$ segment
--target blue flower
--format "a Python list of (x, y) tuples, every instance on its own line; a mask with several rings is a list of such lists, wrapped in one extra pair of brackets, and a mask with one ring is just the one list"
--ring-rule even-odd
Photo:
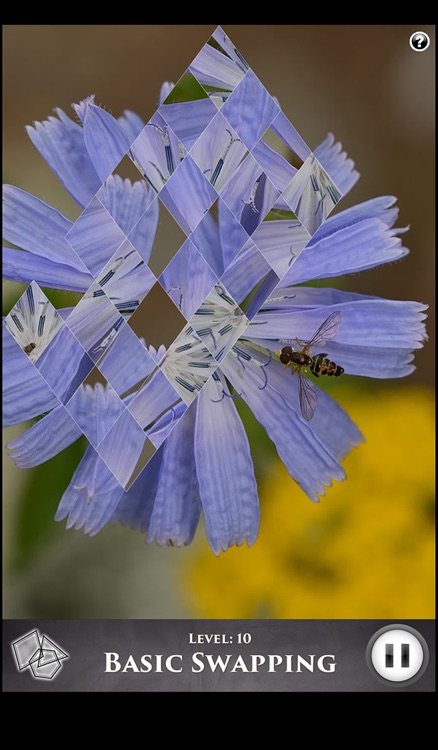
[[(304, 282), (356, 272), (403, 257), (407, 252), (394, 225), (398, 214), (393, 197), (378, 198), (330, 216), (330, 212), (359, 178), (354, 166), (331, 135), (312, 153), (220, 28), (187, 71), (208, 94), (194, 101), (175, 102), (172, 85), (163, 85), (159, 110), (146, 125), (131, 111), (116, 119), (88, 98), (75, 107), (80, 126), (61, 112), (28, 130), (30, 138), (83, 211), (75, 223), (35, 197), (12, 186), (4, 186), (4, 238), (16, 247), (4, 247), (4, 278), (32, 284), (3, 323), (5, 424), (9, 425), (43, 415), (28, 431), (8, 444), (10, 455), (22, 469), (44, 462), (84, 434), (90, 443), (61, 500), (55, 519), (94, 535), (109, 521), (142, 530), (148, 541), (179, 546), (191, 542), (202, 512), (208, 540), (214, 552), (257, 539), (260, 513), (255, 472), (247, 436), (234, 402), (242, 397), (265, 429), (292, 477), (314, 502), (333, 481), (346, 478), (340, 461), (362, 438), (359, 430), (332, 398), (309, 383), (313, 375), (294, 363), (290, 366), (279, 357), (284, 346), (311, 359), (306, 363), (316, 375), (332, 362), (348, 374), (384, 378), (401, 377), (411, 373), (413, 353), (425, 341), (424, 304), (383, 299), (329, 289), (299, 286)], [(147, 334), (135, 329), (136, 312), (152, 289), (167, 292), (167, 301), (182, 319), (180, 331), (170, 346), (147, 347)], [(167, 208), (178, 221), (188, 238), (158, 275), (150, 267), (159, 213)], [(82, 293), (76, 307), (54, 311), (38, 285)], [(328, 318), (337, 322), (321, 341), (323, 359), (314, 365), (310, 341)], [(115, 168), (126, 154), (140, 171), (138, 182), (119, 177)], [(294, 156), (289, 161), (265, 139), (267, 131), (281, 139)], [(91, 372), (100, 374), (101, 382), (92, 387), (86, 380)]]

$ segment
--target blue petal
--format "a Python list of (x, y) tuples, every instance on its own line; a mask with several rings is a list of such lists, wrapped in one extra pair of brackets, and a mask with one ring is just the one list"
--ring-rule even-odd
[[(344, 210), (327, 218), (314, 235), (311, 241), (314, 243), (332, 235), (336, 232), (346, 227), (368, 219), (379, 219), (389, 227), (392, 227), (398, 216), (399, 211), (397, 207), (393, 207), (397, 199), (392, 196), (381, 196), (361, 203)], [(397, 232), (401, 233), (407, 230), (398, 229)]]
[(3, 420), (4, 427), (11, 426), (40, 415), (59, 405), (59, 401), (44, 379), (3, 324)]
[(201, 85), (223, 89), (227, 91), (232, 91), (244, 76), (246, 71), (241, 64), (239, 64), (221, 52), (210, 45), (206, 44), (197, 55), (189, 67), (190, 72), (195, 76)]
[(190, 151), (191, 156), (214, 187), (219, 194), (230, 179), (247, 152), (247, 148), (219, 111), (209, 124)]
[(157, 198), (150, 205), (129, 234), (128, 238), (131, 243), (145, 262), (149, 263), (154, 241), (159, 218), (159, 203)]
[(176, 426), (179, 420), (188, 407), (182, 400), (181, 402), (166, 412), (148, 429), (147, 428), (146, 433), (155, 447), (159, 448), (166, 439), (170, 433)]
[(34, 364), (63, 404), (70, 397), (93, 367), (93, 362), (87, 356), (82, 347), (67, 326), (63, 325), (53, 340)]
[(280, 154), (261, 140), (260, 140), (252, 151), (253, 155), (263, 170), (278, 190), (283, 191), (290, 182), (297, 172), (297, 169), (293, 166)]
[[(320, 442), (338, 461), (342, 460), (352, 447), (363, 441), (363, 436), (345, 411), (326, 393), (315, 386), (317, 393), (317, 405), (310, 424), (312, 430)], [(273, 360), (268, 365), (266, 355), (252, 351), (243, 345), (243, 350), (252, 354), (264, 367), (265, 375), (259, 375), (259, 386), (263, 389), (255, 395), (262, 399), (266, 391), (272, 388), (284, 397), (288, 404), (292, 408), (300, 415), (301, 411), (298, 394), (298, 376), (292, 374), (290, 369)], [(227, 363), (231, 368), (233, 364), (229, 357)], [(245, 370), (242, 378), (245, 379)], [(294, 435), (291, 430), (290, 436)]]
[(125, 110), (122, 116), (117, 120), (124, 132), (130, 144), (132, 144), (136, 138), (145, 127), (145, 123), (139, 115), (129, 110)]
[(335, 143), (333, 134), (329, 134), (323, 143), (318, 146), (314, 151), (315, 155), (335, 184), (339, 189), (343, 195), (347, 194), (359, 179), (360, 175), (354, 168), (354, 162), (348, 158), (346, 152), (342, 151), (342, 145), (338, 142)]
[(217, 555), (234, 544), (241, 545), (246, 538), (249, 546), (256, 540), (259, 526), (259, 503), (253, 463), (245, 430), (231, 398), (225, 396), (221, 401), (222, 388), (227, 389), (220, 381), (210, 378), (198, 396), (196, 403), (195, 448), (196, 466), (207, 536), (210, 546)]
[(97, 194), (98, 198), (125, 235), (128, 235), (132, 230), (132, 237), (140, 243), (151, 235), (154, 236), (158, 219), (158, 209), (146, 214), (149, 220), (147, 224), (143, 226), (138, 224), (153, 201), (155, 203), (155, 194), (147, 185), (143, 179), (132, 183), (129, 179), (123, 179), (117, 175), (110, 175)]
[(99, 369), (115, 390), (120, 397), (138, 383), (143, 382), (156, 366), (153, 359), (129, 326), (123, 326), (111, 347), (107, 351), (99, 362)]
[(95, 97), (90, 97), (74, 107), (83, 124), (84, 140), (86, 148), (101, 182), (105, 181), (127, 152), (131, 143), (126, 134), (125, 130), (115, 118), (107, 112), (93, 103)]
[(341, 192), (328, 174), (312, 153), (303, 164), (291, 182), (282, 193), (282, 197), (287, 203), (307, 230), (313, 235), (342, 197)]
[(207, 213), (199, 223), (195, 230), (191, 234), (189, 239), (191, 240), (199, 252), (209, 265), (213, 272), (218, 277), (224, 272), (224, 265), (219, 231), (218, 226), (210, 213)]
[[(387, 348), (398, 347), (420, 349), (426, 336), (424, 321), (426, 306), (416, 302), (390, 300), (326, 288), (310, 288), (277, 289), (275, 293), (275, 301), (270, 305), (272, 309), (260, 312), (253, 320), (247, 332), (249, 336), (276, 339), (284, 338), (308, 341), (326, 318), (336, 310), (342, 311), (342, 321), (335, 338), (336, 344), (359, 345)], [(278, 301), (283, 293), (286, 297), (283, 302)]]
[[(246, 297), (271, 270), (271, 268), (252, 240), (248, 238), (248, 241), (230, 264), (220, 280), (228, 290), (235, 301), (240, 304)], [(267, 294), (262, 301), (265, 301)]]
[(159, 280), (161, 284), (187, 320), (191, 318), (218, 280), (208, 264), (191, 241), (187, 240), (163, 272)]
[(34, 254), (3, 246), (3, 279), (30, 284), (34, 279), (41, 286), (45, 286), (54, 289), (59, 289), (81, 293), (86, 292), (93, 280), (91, 275), (86, 269), (82, 272), (61, 263), (49, 260)]
[(28, 126), (26, 130), (32, 142), (68, 191), (80, 206), (86, 206), (101, 185), (101, 181), (93, 165), (84, 143), (84, 131), (78, 124), (74, 122), (60, 109), (55, 109), (58, 118), (52, 116), (42, 123), (34, 123), (34, 127)]
[(248, 65), (240, 53), (236, 48), (233, 43), (225, 33), (221, 27), (222, 26), (217, 26), (211, 37), (213, 38), (231, 60), (232, 60), (244, 71), (248, 70)]
[(279, 112), (278, 116), (276, 117), (271, 126), (274, 131), (283, 141), (289, 148), (296, 155), (304, 162), (311, 153), (309, 148), (293, 126), (283, 112)]
[(275, 272), (271, 270), (260, 285), (253, 297), (246, 313), (247, 318), (250, 320), (257, 314), (263, 304), (273, 291), (274, 291), (278, 284), (278, 277)]
[[(105, 349), (111, 342), (124, 322), (119, 312), (102, 291), (101, 287), (96, 282), (72, 311), (66, 322), (69, 328), (79, 341), (84, 349), (95, 362), (100, 357)], [(93, 296), (95, 292), (98, 296)]]
[(126, 239), (124, 234), (97, 197), (95, 197), (90, 203), (72, 227), (66, 237), (67, 241), (83, 261), (95, 278), (106, 264), (113, 256), (120, 244)]
[(184, 147), (160, 114), (157, 111), (130, 147), (129, 155), (155, 194), (159, 192), (186, 154)]
[(83, 434), (76, 423), (68, 413), (63, 405), (59, 405), (24, 433), (10, 442), (7, 447), (10, 456), (19, 468), (30, 468), (38, 465), (52, 458), (78, 439)]
[(158, 368), (140, 390), (129, 402), (129, 409), (139, 424), (144, 429), (151, 425), (159, 418), (161, 414), (169, 409), (181, 400), (179, 396), (164, 374)]
[(160, 476), (162, 458), (164, 447), (163, 445), (154, 455), (133, 484), (128, 491), (123, 493), (122, 498), (111, 519), (111, 523), (118, 523), (128, 526), (133, 529), (138, 529), (143, 533), (147, 532)]
[(187, 235), (194, 229), (217, 197), (217, 193), (195, 163), (190, 156), (186, 156), (178, 168), (165, 184), (160, 193), (160, 197)]
[(223, 261), (223, 267), (226, 270), (239, 251), (243, 249), (249, 238), (247, 233), (231, 211), (223, 201), (219, 198), (218, 203), (219, 232)]
[(299, 220), (290, 220), (283, 220), (265, 221), (260, 224), (252, 234), (252, 238), (264, 256), (279, 276), (283, 277), (307, 245), (311, 236)]
[(250, 153), (239, 166), (232, 179), (223, 190), (221, 197), (249, 235), (253, 233), (264, 217), (272, 207), (277, 199), (279, 194), (277, 190), (267, 178)]
[(250, 151), (269, 127), (280, 111), (278, 105), (270, 95), (252, 71), (249, 70), (221, 108), (221, 113), (225, 117)]
[(200, 99), (195, 101), (181, 103), (161, 105), (158, 111), (165, 121), (172, 129), (187, 149), (191, 148), (217, 111), (215, 105), (208, 99)]
[(84, 533), (94, 535), (109, 521), (121, 499), (124, 493), (122, 488), (106, 465), (90, 445), (86, 451), (72, 478), (70, 483), (63, 495), (54, 518), (57, 522), (68, 517), (66, 528), (84, 529)]
[(72, 227), (72, 222), (68, 220), (58, 211), (32, 195), (20, 189), (10, 185), (3, 185), (3, 235), (4, 239), (31, 253), (54, 262), (59, 263), (83, 273), (88, 271), (64, 237)]
[(396, 230), (388, 229), (387, 225), (379, 219), (370, 218), (348, 226), (318, 240), (316, 233), (312, 240), (290, 268), (283, 279), (283, 285), (292, 285), (311, 280), (328, 278), (361, 271), (404, 257), (408, 252), (407, 248), (403, 247), (401, 239), (395, 235)]
[(195, 423), (195, 407), (187, 410), (165, 441), (162, 455), (160, 475), (155, 500), (147, 534), (146, 541), (150, 542), (155, 539), (158, 545), (170, 544), (177, 547), (189, 544), (192, 540), (199, 521), (201, 506), (196, 471), (193, 442)]
[[(345, 478), (345, 472), (332, 454), (319, 439), (310, 422), (305, 422), (299, 410), (297, 385), (294, 393), (290, 373), (285, 371), (283, 367), (272, 361), (268, 365), (268, 373), (263, 373), (254, 360), (246, 361), (237, 358), (232, 354), (223, 362), (223, 372), (242, 396), (275, 445), (279, 456), (290, 474), (311, 500), (318, 503), (318, 496), (325, 493), (324, 487), (331, 485), (333, 479), (341, 480)], [(283, 377), (281, 387), (271, 378), (271, 371), (276, 369)], [(251, 349), (239, 344), (239, 349), (244, 353), (251, 353)]]
[(108, 385), (104, 387), (101, 383), (97, 382), (94, 387), (87, 384), (79, 388), (66, 405), (67, 409), (91, 444), (95, 447), (100, 443), (112, 427), (125, 408), (122, 402), (112, 388)]
[(125, 409), (97, 447), (98, 453), (105, 462), (122, 486), (126, 487), (133, 474), (139, 460), (147, 438), (144, 432), (127, 409)]

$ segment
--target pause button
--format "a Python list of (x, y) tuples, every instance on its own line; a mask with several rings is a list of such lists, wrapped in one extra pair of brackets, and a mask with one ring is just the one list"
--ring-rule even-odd
[(422, 635), (408, 625), (391, 625), (377, 631), (369, 642), (367, 650), (367, 660), (372, 673), (379, 679), (396, 683), (410, 683), (419, 678), (424, 672), (427, 666), (429, 653), (427, 645)]

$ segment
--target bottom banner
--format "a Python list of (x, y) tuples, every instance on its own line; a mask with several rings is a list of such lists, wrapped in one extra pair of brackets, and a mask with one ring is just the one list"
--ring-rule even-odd
[(427, 620), (389, 621), (368, 620), (3, 620), (3, 692), (47, 691), (64, 692), (325, 692), (383, 692), (393, 691), (434, 692), (435, 636), (435, 621)]

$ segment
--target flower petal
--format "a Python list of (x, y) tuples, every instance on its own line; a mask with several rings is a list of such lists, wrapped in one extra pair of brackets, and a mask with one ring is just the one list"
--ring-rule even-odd
[(24, 433), (13, 440), (6, 446), (12, 459), (19, 468), (31, 468), (47, 461), (77, 440), (82, 434), (77, 424), (68, 413), (63, 405), (59, 405)]
[(193, 440), (195, 421), (195, 408), (191, 407), (184, 414), (165, 441), (163, 448), (160, 476), (146, 539), (147, 543), (156, 540), (158, 545), (166, 544), (178, 547), (189, 544), (192, 540), (199, 521), (201, 506), (196, 471)]
[(66, 402), (80, 385), (94, 364), (87, 356), (82, 347), (66, 325), (63, 325), (49, 345), (38, 359), (35, 365), (62, 403)]
[(159, 113), (176, 134), (187, 150), (191, 148), (217, 111), (215, 105), (208, 99), (200, 99), (195, 101), (180, 103), (161, 105), (159, 109)]
[(86, 451), (62, 497), (55, 515), (55, 520), (59, 521), (68, 517), (66, 528), (84, 529), (84, 534), (94, 535), (109, 521), (121, 499), (124, 493), (122, 488), (104, 462), (90, 445)]
[(206, 44), (197, 55), (189, 67), (190, 71), (203, 86), (213, 87), (223, 89), (226, 91), (233, 91), (245, 74), (246, 71), (241, 64), (229, 58), (229, 57), (210, 45)]
[(160, 276), (159, 280), (161, 284), (187, 320), (193, 315), (217, 281), (217, 277), (192, 242), (187, 240)]
[(129, 110), (125, 110), (122, 116), (116, 119), (123, 130), (130, 144), (132, 144), (136, 138), (144, 128), (145, 124), (141, 117), (136, 113)]
[(49, 260), (35, 254), (3, 246), (3, 279), (24, 283), (31, 283), (34, 279), (39, 285), (55, 289), (59, 289), (81, 293), (86, 292), (93, 280), (93, 278), (84, 265), (84, 273), (71, 267), (55, 261)]
[(163, 445), (152, 457), (149, 462), (132, 485), (127, 492), (123, 492), (121, 499), (115, 510), (111, 519), (111, 523), (118, 523), (129, 526), (132, 529), (138, 529), (144, 534), (148, 529), (160, 477), (161, 464), (164, 447)]
[(138, 383), (143, 382), (156, 366), (153, 359), (129, 326), (123, 326), (111, 346), (99, 362), (99, 368), (105, 377), (120, 396), (125, 393)]
[(95, 278), (113, 256), (121, 244), (126, 238), (123, 232), (97, 197), (95, 197), (70, 229), (66, 237), (68, 242)]
[[(240, 304), (265, 276), (271, 272), (271, 268), (252, 240), (249, 238), (245, 245), (230, 264), (220, 280), (228, 290), (236, 302)], [(266, 296), (262, 301), (266, 300)]]
[(3, 345), (3, 421), (4, 427), (11, 426), (40, 415), (59, 405), (59, 401), (44, 379), (7, 329), (4, 324), (2, 337)]
[[(158, 220), (158, 207), (155, 200), (155, 195), (143, 179), (132, 183), (129, 179), (123, 179), (117, 175), (110, 175), (103, 185), (97, 196), (105, 208), (125, 235), (130, 234), (130, 240), (135, 246), (136, 242), (141, 246), (145, 240), (152, 248), (152, 243), (155, 233)], [(147, 212), (152, 202), (155, 208)], [(149, 259), (150, 249), (149, 253), (146, 260)]]
[(127, 152), (131, 144), (126, 134), (125, 130), (117, 120), (107, 112), (94, 104), (94, 96), (90, 96), (74, 107), (83, 124), (84, 142), (89, 155), (102, 184), (108, 177)]
[(129, 409), (141, 427), (144, 429), (153, 424), (160, 416), (164, 412), (180, 401), (180, 397), (161, 370), (157, 369), (131, 400), (127, 401)]
[(198, 396), (196, 403), (195, 448), (196, 467), (208, 541), (216, 555), (235, 544), (241, 545), (246, 537), (248, 545), (253, 544), (257, 537), (259, 525), (259, 504), (253, 463), (245, 430), (231, 398), (224, 396), (221, 401), (221, 391), (227, 387), (219, 379), (210, 378)]
[(32, 142), (47, 162), (52, 170), (79, 205), (86, 206), (99, 188), (102, 182), (99, 177), (85, 146), (83, 128), (69, 118), (60, 108), (54, 110), (59, 118), (51, 116), (46, 121), (34, 123), (33, 127), (27, 126), (26, 130)]
[[(324, 487), (331, 485), (333, 479), (341, 480), (345, 478), (345, 473), (336, 459), (319, 439), (311, 425), (302, 418), (298, 402), (298, 384), (294, 392), (290, 374), (274, 361), (269, 362), (269, 372), (263, 374), (250, 349), (240, 343), (224, 362), (223, 372), (246, 402), (275, 445), (279, 456), (290, 474), (312, 501), (318, 502), (318, 496), (325, 493)], [(273, 382), (271, 378), (271, 370), (276, 370), (282, 380)], [(236, 351), (240, 352), (239, 357), (235, 357)], [(249, 355), (251, 360), (245, 359)]]
[(341, 229), (333, 234), (318, 240), (317, 233), (285, 275), (282, 282), (285, 286), (297, 284), (311, 280), (328, 278), (361, 271), (404, 257), (408, 252), (407, 248), (403, 247), (401, 239), (396, 236), (396, 230), (388, 229), (387, 225), (379, 219), (370, 218)]
[(335, 143), (334, 136), (330, 133), (325, 140), (314, 151), (315, 155), (326, 171), (332, 180), (339, 189), (343, 195), (347, 194), (359, 179), (360, 175), (354, 168), (354, 163), (342, 149), (342, 145), (338, 142)]
[(10, 185), (3, 185), (3, 235), (4, 239), (29, 252), (54, 262), (63, 264), (84, 273), (88, 271), (64, 237), (72, 226), (72, 222), (68, 220), (58, 211), (25, 191)]
[(96, 447), (104, 438), (125, 408), (122, 402), (110, 385), (104, 386), (98, 381), (93, 388), (90, 384), (81, 385), (65, 406), (91, 444)]
[[(278, 340), (298, 338), (303, 341), (309, 341), (322, 322), (335, 310), (342, 311), (342, 321), (335, 338), (336, 344), (359, 345), (387, 348), (397, 347), (417, 349), (422, 347), (426, 334), (424, 320), (427, 306), (416, 302), (391, 300), (327, 288), (310, 288), (280, 289), (275, 290), (275, 301), (269, 302), (263, 307), (271, 309), (260, 312), (253, 320), (247, 332), (249, 337)], [(280, 296), (284, 294), (284, 301), (280, 302)], [(323, 346), (329, 346), (331, 342)]]
[(280, 111), (278, 105), (258, 79), (252, 70), (248, 70), (233, 92), (228, 98), (221, 109), (221, 114), (225, 117), (250, 151), (269, 127)]

